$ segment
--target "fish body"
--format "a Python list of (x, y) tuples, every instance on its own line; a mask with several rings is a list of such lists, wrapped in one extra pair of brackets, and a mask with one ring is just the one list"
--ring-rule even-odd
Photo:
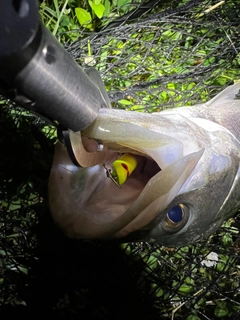
[[(71, 162), (66, 147), (58, 142), (56, 146), (54, 160), (49, 181), (49, 191), (50, 209), (56, 222), (69, 237), (91, 239), (103, 239), (120, 238), (124, 241), (133, 240), (155, 240), (166, 246), (178, 246), (192, 243), (213, 233), (225, 220), (233, 215), (240, 206), (240, 181), (239, 177), (240, 151), (240, 100), (236, 98), (240, 88), (240, 82), (225, 89), (209, 102), (195, 106), (178, 108), (150, 114), (114, 109), (101, 109), (97, 118), (88, 128), (79, 134), (80, 140), (78, 145), (76, 133), (72, 133), (72, 143), (76, 146), (75, 155), (85, 167), (78, 167)], [(107, 177), (105, 167), (110, 168), (112, 163), (125, 153), (132, 154), (137, 160), (137, 166), (120, 189)], [(103, 151), (96, 152), (99, 140), (104, 147)]]

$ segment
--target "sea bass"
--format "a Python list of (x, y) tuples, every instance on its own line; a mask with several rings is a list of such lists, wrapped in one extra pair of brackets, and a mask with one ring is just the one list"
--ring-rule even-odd
[[(240, 180), (239, 176), (240, 154), (240, 99), (239, 94), (240, 82), (225, 89), (209, 102), (189, 107), (184, 107), (167, 110), (157, 113), (143, 113), (114, 109), (101, 109), (97, 119), (81, 133), (69, 132), (75, 156), (81, 166), (74, 165), (65, 146), (58, 142), (55, 148), (55, 154), (49, 181), (49, 197), (50, 209), (54, 219), (66, 235), (72, 238), (95, 239), (108, 239), (119, 238), (123, 241), (148, 241), (153, 239), (165, 246), (180, 246), (190, 244), (213, 233), (223, 222), (234, 214), (240, 206)], [(135, 167), (132, 173), (127, 175), (126, 181), (119, 186), (111, 173), (113, 163), (126, 154), (135, 159)]]

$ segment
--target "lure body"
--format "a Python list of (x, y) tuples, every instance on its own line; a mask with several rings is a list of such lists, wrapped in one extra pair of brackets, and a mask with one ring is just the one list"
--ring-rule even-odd
[[(90, 239), (95, 238), (123, 238), (123, 241), (132, 240), (147, 240), (154, 239), (164, 246), (177, 246), (192, 243), (214, 232), (228, 218), (233, 215), (240, 206), (240, 142), (240, 99), (234, 99), (240, 88), (239, 83), (225, 89), (213, 99), (204, 104), (167, 110), (162, 112), (149, 114), (112, 109), (101, 109), (98, 117), (82, 134), (84, 148), (90, 150), (91, 141), (100, 140), (105, 148), (104, 160), (98, 159), (98, 152), (84, 169), (73, 165), (64, 146), (59, 143), (56, 146), (55, 155), (49, 182), (49, 190), (50, 208), (54, 219), (69, 237)], [(107, 176), (103, 163), (108, 168), (120, 166), (124, 160), (118, 158), (122, 154), (127, 154), (136, 159), (135, 167), (131, 174), (119, 177), (122, 183), (119, 190)]]
[(128, 153), (126, 153), (112, 163), (113, 169), (112, 176), (117, 182), (120, 186), (124, 183), (125, 183), (127, 179), (135, 169), (137, 165), (137, 162), (136, 157)]

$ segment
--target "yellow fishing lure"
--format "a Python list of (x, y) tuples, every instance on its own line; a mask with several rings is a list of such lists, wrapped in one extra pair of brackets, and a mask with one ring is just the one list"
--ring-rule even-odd
[(137, 165), (137, 161), (135, 157), (131, 154), (127, 153), (120, 157), (112, 163), (113, 170), (111, 173), (113, 179), (121, 186), (127, 179), (135, 169)]

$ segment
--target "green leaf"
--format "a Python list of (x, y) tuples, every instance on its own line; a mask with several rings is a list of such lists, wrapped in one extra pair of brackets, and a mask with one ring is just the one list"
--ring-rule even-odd
[(173, 90), (177, 89), (176, 88), (175, 83), (170, 83), (167, 85), (168, 89)]
[(131, 0), (118, 0), (117, 2), (117, 6), (120, 7), (121, 7), (131, 2), (129, 1)]
[(21, 207), (21, 205), (19, 204), (10, 204), (9, 208), (7, 208), (11, 211), (14, 211), (20, 209)]
[(188, 316), (186, 320), (199, 320), (201, 319), (197, 316), (195, 315), (191, 315), (189, 316)]
[(159, 287), (156, 291), (156, 297), (161, 297), (164, 293), (164, 291), (160, 288)]
[(75, 8), (75, 12), (78, 20), (81, 25), (88, 28), (91, 28), (92, 25), (91, 22), (92, 19), (91, 14), (84, 9), (80, 8)]
[(27, 268), (22, 266), (18, 266), (18, 269), (25, 274), (28, 275), (28, 269)]
[(194, 285), (194, 280), (189, 277), (186, 277), (185, 280), (186, 285), (187, 284)]
[(105, 10), (105, 6), (104, 8), (103, 4), (96, 4), (92, 1), (89, 0), (89, 3), (93, 11), (99, 19), (101, 19)]
[(57, 14), (56, 11), (52, 10), (51, 8), (46, 6), (42, 4), (40, 7), (45, 11), (46, 11), (53, 17), (57, 18)]
[(123, 100), (119, 100), (119, 104), (120, 103), (124, 105), (132, 105), (132, 102), (128, 101), (129, 100), (121, 99)]
[(214, 311), (214, 315), (219, 318), (227, 316), (229, 312), (225, 301), (217, 301), (217, 306), (216, 306)]
[(28, 200), (32, 200), (38, 197), (36, 196), (38, 195), (31, 193), (30, 194), (28, 198)]
[(66, 15), (63, 15), (61, 21), (60, 20), (60, 25), (61, 27), (65, 27), (69, 26), (70, 22), (70, 18)]
[(169, 97), (167, 93), (167, 92), (164, 91), (160, 93), (160, 100), (161, 98), (164, 102), (167, 101), (168, 101)]
[(156, 268), (158, 265), (157, 258), (151, 255), (148, 260), (147, 263), (148, 266), (152, 269)]
[(178, 291), (180, 294), (184, 293), (182, 294), (186, 294), (190, 293), (190, 292), (192, 288), (192, 287), (186, 284), (184, 284), (180, 286), (178, 290)]
[(110, 12), (111, 4), (110, 6), (110, 1), (109, 0), (105, 0), (105, 7), (104, 16), (108, 16)]

